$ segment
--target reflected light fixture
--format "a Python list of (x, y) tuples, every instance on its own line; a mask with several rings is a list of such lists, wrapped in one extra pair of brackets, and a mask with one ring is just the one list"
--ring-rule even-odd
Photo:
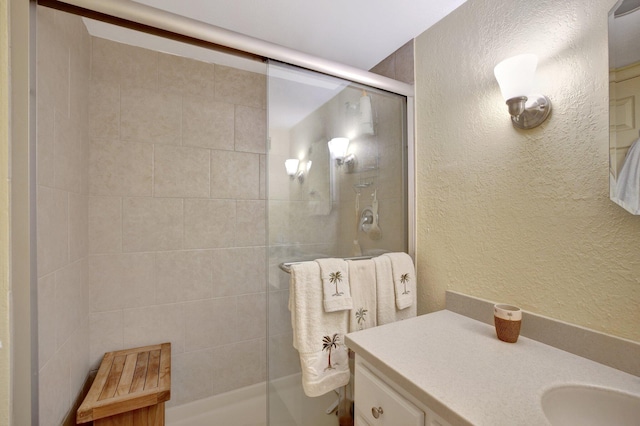
[(334, 138), (328, 142), (329, 149), (331, 154), (336, 160), (336, 164), (339, 166), (346, 164), (349, 171), (352, 171), (355, 165), (356, 159), (355, 154), (347, 154), (347, 151), (350, 141), (348, 138), (338, 137), (339, 138)]
[(285, 160), (285, 165), (286, 171), (290, 178), (291, 181), (295, 178), (298, 171), (299, 164), (299, 160), (297, 159), (289, 159)]
[(494, 74), (498, 82), (503, 96), (507, 104), (513, 125), (521, 129), (530, 129), (536, 127), (546, 120), (551, 110), (551, 102), (547, 96), (530, 93), (533, 86), (533, 81), (538, 61), (536, 56), (532, 54), (522, 54), (504, 60), (494, 67)]
[(305, 174), (308, 174), (310, 170), (312, 165), (312, 161), (307, 161), (304, 165), (297, 159), (286, 159), (285, 162), (285, 168), (289, 177), (293, 181), (296, 177), (300, 184), (304, 183), (305, 178)]

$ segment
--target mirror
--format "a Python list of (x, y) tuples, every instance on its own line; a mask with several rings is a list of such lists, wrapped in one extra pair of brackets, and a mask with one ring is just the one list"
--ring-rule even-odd
[(640, 215), (640, 141), (640, 64), (640, 0), (619, 0), (609, 14), (609, 74), (610, 112), (610, 199), (633, 214)]

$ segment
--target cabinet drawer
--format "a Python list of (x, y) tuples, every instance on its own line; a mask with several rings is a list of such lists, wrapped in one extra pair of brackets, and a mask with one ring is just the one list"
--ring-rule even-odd
[[(403, 397), (363, 366), (358, 366), (355, 373), (355, 426), (424, 426), (425, 413)], [(373, 410), (382, 410), (376, 420)]]

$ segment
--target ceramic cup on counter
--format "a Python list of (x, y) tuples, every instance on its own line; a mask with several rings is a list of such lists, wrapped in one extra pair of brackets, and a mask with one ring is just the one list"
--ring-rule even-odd
[(494, 307), (494, 319), (497, 336), (500, 340), (511, 343), (515, 343), (518, 339), (520, 331), (522, 317), (522, 313), (521, 309), (515, 306), (503, 304), (496, 304)]

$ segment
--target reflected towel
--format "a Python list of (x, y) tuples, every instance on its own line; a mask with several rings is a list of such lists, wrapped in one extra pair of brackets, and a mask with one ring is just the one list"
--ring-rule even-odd
[(353, 305), (350, 288), (348, 270), (348, 265), (344, 259), (330, 258), (325, 259), (317, 259), (316, 261), (320, 267), (324, 297), (323, 299), (325, 312), (332, 312), (352, 309)]
[(344, 343), (344, 335), (348, 329), (348, 311), (341, 311), (328, 313), (323, 310), (323, 292), (319, 265), (312, 261), (292, 265), (291, 270), (289, 304), (293, 333), (293, 346), (299, 351), (302, 373), (302, 383), (305, 394), (310, 397), (319, 396), (348, 383), (350, 378), (347, 349)]
[(637, 139), (631, 146), (627, 152), (623, 166), (618, 175), (616, 186), (616, 197), (620, 205), (630, 212), (637, 215), (640, 214), (640, 139)]

